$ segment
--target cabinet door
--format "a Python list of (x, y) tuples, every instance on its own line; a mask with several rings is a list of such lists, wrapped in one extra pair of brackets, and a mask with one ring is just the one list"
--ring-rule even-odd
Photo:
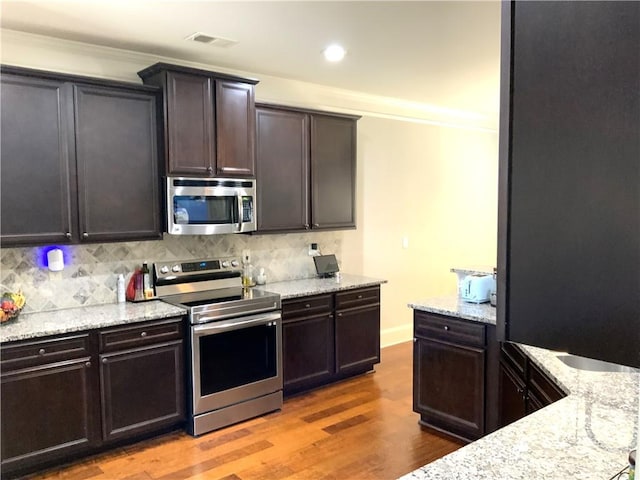
[(347, 118), (316, 114), (311, 114), (311, 189), (312, 194), (311, 209), (312, 228), (340, 228), (355, 227), (356, 150), (356, 120)]
[(103, 440), (108, 441), (129, 437), (179, 423), (184, 419), (184, 396), (183, 375), (184, 365), (182, 340), (159, 345), (116, 353), (104, 354), (100, 356), (100, 373), (102, 400)]
[(379, 304), (338, 311), (335, 320), (336, 354), (336, 373), (349, 373), (355, 371), (363, 371), (370, 370), (374, 364), (380, 362), (380, 307)]
[(168, 173), (189, 175), (212, 176), (215, 163), (215, 138), (214, 133), (215, 117), (212, 86), (212, 81), (209, 77), (173, 72), (166, 72), (166, 124), (168, 147)]
[(500, 361), (499, 396), (499, 426), (502, 427), (522, 418), (529, 413), (526, 407), (526, 388), (523, 379), (516, 374), (511, 368), (504, 363)]
[(238, 176), (255, 176), (255, 110), (254, 85), (240, 82), (215, 80), (216, 90), (216, 114), (217, 156), (216, 171), (218, 175), (229, 177)]
[(69, 242), (73, 233), (72, 224), (75, 190), (71, 184), (73, 160), (70, 156), (69, 137), (72, 131), (68, 88), (62, 82), (46, 80), (3, 73), (0, 85), (1, 116), (0, 147), (2, 151), (0, 197), (1, 242), (3, 246)]
[[(501, 86), (500, 177), (498, 323), (509, 340), (640, 368), (640, 330), (637, 326), (640, 313), (640, 141), (639, 48), (640, 42), (640, 2), (522, 2), (503, 2), (503, 57)], [(621, 342), (602, 342), (602, 333), (625, 340)]]
[(530, 403), (531, 411), (551, 404), (566, 396), (564, 392), (544, 373), (533, 363), (529, 361), (528, 378), (528, 396)]
[(258, 207), (258, 231), (280, 231), (309, 229), (309, 117), (306, 113), (259, 107), (256, 110), (256, 126), (257, 160), (256, 164)]
[(421, 414), (421, 423), (436, 428), (465, 439), (472, 440), (481, 437), (484, 433), (485, 395), (485, 349), (451, 344), (418, 337), (414, 343), (414, 378), (413, 407), (415, 411)]
[(291, 393), (322, 384), (328, 382), (334, 374), (334, 337), (333, 314), (326, 313), (318, 315), (310, 316), (303, 319), (283, 322), (283, 381), (285, 393)]
[(72, 360), (36, 366), (9, 372), (3, 372), (1, 382), (2, 399), (1, 404), (1, 450), (3, 474), (56, 460), (84, 451), (95, 445), (98, 440), (98, 416), (95, 410), (97, 403), (92, 385), (92, 366), (88, 357)]
[(76, 86), (74, 90), (75, 104), (75, 121), (78, 180), (79, 217), (81, 240), (88, 241), (124, 240), (161, 238), (156, 117), (156, 95), (103, 87)]

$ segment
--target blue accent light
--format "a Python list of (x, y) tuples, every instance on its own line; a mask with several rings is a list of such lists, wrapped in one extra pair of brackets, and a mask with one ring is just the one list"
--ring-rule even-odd
[(65, 266), (69, 263), (70, 253), (70, 246), (62, 245), (49, 245), (51, 246), (40, 247), (36, 248), (36, 264), (39, 268), (44, 269), (48, 269), (48, 259), (47, 254), (52, 250), (56, 249), (60, 249), (63, 253), (63, 261)]

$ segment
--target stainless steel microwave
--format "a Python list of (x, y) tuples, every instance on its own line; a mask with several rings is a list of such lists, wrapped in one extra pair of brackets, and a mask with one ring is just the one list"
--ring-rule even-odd
[(167, 233), (175, 235), (204, 235), (252, 232), (256, 229), (255, 188), (255, 179), (204, 178), (168, 177), (166, 181), (167, 217)]

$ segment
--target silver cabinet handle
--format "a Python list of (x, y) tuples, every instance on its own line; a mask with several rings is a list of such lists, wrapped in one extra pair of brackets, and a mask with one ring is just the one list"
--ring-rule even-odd
[(343, 313), (338, 313), (337, 315), (338, 317), (342, 317), (343, 315)]
[(85, 364), (86, 367), (89, 368), (91, 367), (91, 362), (89, 361), (88, 360)]
[(83, 238), (88, 238), (89, 236), (90, 235), (86, 232), (85, 231), (82, 235)]
[(313, 226), (315, 228), (317, 228), (321, 226), (317, 223), (314, 223)]
[(71, 236), (71, 232), (67, 232), (66, 231), (65, 236), (67, 239), (71, 239), (72, 235)]
[(140, 335), (141, 337), (145, 337), (147, 336), (147, 332), (143, 331), (143, 333), (142, 331)]
[(450, 329), (450, 327), (448, 326), (444, 326), (444, 330), (447, 331), (451, 330)]
[(309, 308), (312, 306), (309, 304), (305, 304), (305, 308)]
[(361, 294), (357, 296), (358, 299), (362, 299), (363, 298), (363, 294), (362, 296)]
[(44, 348), (40, 348), (38, 353), (42, 356), (43, 355), (46, 353)]
[(107, 364), (108, 363), (108, 359), (107, 358), (103, 358), (102, 361), (103, 364)]

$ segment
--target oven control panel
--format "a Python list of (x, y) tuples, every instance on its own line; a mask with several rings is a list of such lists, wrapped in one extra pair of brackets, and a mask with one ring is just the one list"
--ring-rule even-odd
[(207, 259), (173, 262), (159, 262), (154, 264), (156, 278), (160, 279), (170, 277), (172, 278), (196, 274), (203, 274), (238, 270), (240, 263), (237, 258), (233, 257), (228, 258), (214, 259)]

